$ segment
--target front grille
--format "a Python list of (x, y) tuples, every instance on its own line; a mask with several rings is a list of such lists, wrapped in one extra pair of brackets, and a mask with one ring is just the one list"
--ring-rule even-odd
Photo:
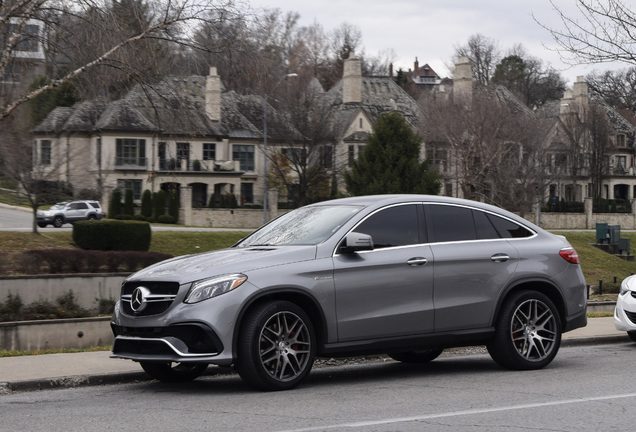
[[(165, 312), (172, 305), (173, 301), (179, 290), (180, 285), (176, 282), (128, 282), (123, 285), (121, 291), (121, 305), (123, 313), (130, 316), (147, 316), (158, 315)], [(148, 301), (144, 309), (140, 311), (133, 310), (131, 303), (131, 297), (137, 287), (145, 287), (153, 295), (161, 298)]]
[[(221, 342), (217, 335), (208, 327), (202, 324), (194, 323), (189, 324), (181, 324), (164, 327), (127, 327), (112, 325), (113, 333), (117, 336), (123, 336), (134, 337), (144, 339), (177, 339), (182, 343), (189, 354), (217, 353), (222, 351), (223, 347)], [(137, 352), (141, 349), (160, 349), (156, 354), (164, 354), (164, 344), (160, 343), (161, 349), (150, 341), (140, 341), (133, 341), (141, 346), (137, 349), (126, 349), (126, 352), (130, 352), (144, 354), (153, 354), (148, 352)]]
[(636, 324), (636, 312), (631, 312), (624, 310), (625, 313), (629, 319), (632, 323)]

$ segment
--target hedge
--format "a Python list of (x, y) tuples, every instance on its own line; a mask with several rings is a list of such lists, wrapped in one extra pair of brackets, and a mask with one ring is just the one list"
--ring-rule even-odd
[(98, 221), (79, 221), (73, 224), (73, 240), (80, 248), (88, 250), (117, 250), (146, 251), (150, 248), (151, 234), (150, 224), (144, 221), (103, 219)]

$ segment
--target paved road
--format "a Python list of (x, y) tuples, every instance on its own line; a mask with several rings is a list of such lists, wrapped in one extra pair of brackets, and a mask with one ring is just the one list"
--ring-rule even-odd
[[(32, 214), (26, 209), (10, 207), (0, 204), (0, 231), (27, 232), (32, 232)], [(241, 231), (250, 232), (254, 229), (232, 228), (212, 228), (156, 225), (151, 225), (152, 231), (191, 231), (195, 232), (208, 231)], [(45, 228), (38, 228), (39, 231), (46, 232), (72, 231), (72, 224), (66, 224), (60, 228), (55, 228), (49, 225)]]
[(202, 378), (187, 384), (169, 385), (153, 381), (62, 390), (31, 392), (0, 396), (0, 431), (33, 430), (62, 431), (134, 431), (151, 430), (155, 432), (180, 430), (197, 431), (365, 431), (441, 431), (597, 431), (601, 430), (632, 431), (636, 420), (636, 383), (628, 369), (636, 353), (636, 343), (616, 344), (562, 348), (554, 362), (548, 368), (539, 371), (513, 372), (501, 369), (485, 354), (443, 357), (428, 365), (411, 366), (392, 361), (317, 368), (300, 387), (294, 391), (267, 393), (255, 391), (243, 384), (237, 376), (226, 374)]

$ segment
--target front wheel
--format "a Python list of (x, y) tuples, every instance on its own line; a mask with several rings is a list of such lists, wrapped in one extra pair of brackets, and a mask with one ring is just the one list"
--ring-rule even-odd
[(55, 228), (60, 228), (64, 224), (64, 220), (63, 217), (59, 216), (57, 216), (54, 218), (53, 225)]
[(141, 366), (148, 375), (157, 380), (164, 382), (188, 382), (197, 378), (203, 374), (209, 365), (205, 363), (185, 363), (169, 362), (165, 363), (145, 362), (140, 362)]
[(43, 222), (39, 222), (37, 223), (38, 227), (43, 228), (45, 228), (47, 225), (47, 223)]
[(503, 305), (495, 324), (495, 336), (487, 345), (487, 349), (493, 360), (503, 367), (515, 370), (530, 370), (543, 368), (553, 360), (559, 350), (562, 334), (561, 323), (558, 311), (550, 299), (543, 294), (535, 291), (521, 291), (511, 295)]
[(389, 353), (388, 355), (395, 360), (406, 363), (427, 363), (432, 361), (439, 357), (443, 351), (442, 349), (427, 349), (429, 350), (413, 351), (404, 352), (396, 353)]
[(273, 301), (261, 305), (249, 313), (244, 322), (238, 347), (236, 369), (243, 380), (255, 388), (262, 390), (287, 390), (295, 387), (304, 379), (312, 368), (316, 353), (314, 329), (308, 315), (296, 304), (286, 301)]

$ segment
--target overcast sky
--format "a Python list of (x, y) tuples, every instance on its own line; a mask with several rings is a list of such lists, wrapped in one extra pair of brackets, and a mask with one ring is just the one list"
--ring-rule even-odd
[[(561, 24), (558, 15), (548, 0), (446, 0), (440, 1), (419, 0), (250, 0), (253, 8), (278, 8), (284, 12), (293, 11), (300, 13), (300, 25), (305, 26), (317, 22), (328, 32), (347, 22), (354, 25), (362, 31), (362, 42), (367, 56), (376, 56), (385, 51), (392, 49), (395, 54), (394, 69), (412, 69), (416, 56), (421, 66), (427, 63), (442, 77), (448, 76), (446, 66), (458, 46), (465, 45), (471, 35), (479, 34), (496, 41), (503, 54), (516, 44), (521, 43), (531, 56), (539, 58), (559, 70), (570, 86), (578, 75), (585, 75), (595, 70), (620, 69), (630, 67), (624, 64), (579, 66), (572, 68), (561, 62), (558, 53), (547, 48), (556, 46), (549, 32), (541, 27), (532, 16), (549, 27), (560, 28)], [(564, 11), (577, 13), (575, 0), (556, 0), (556, 4)]]

